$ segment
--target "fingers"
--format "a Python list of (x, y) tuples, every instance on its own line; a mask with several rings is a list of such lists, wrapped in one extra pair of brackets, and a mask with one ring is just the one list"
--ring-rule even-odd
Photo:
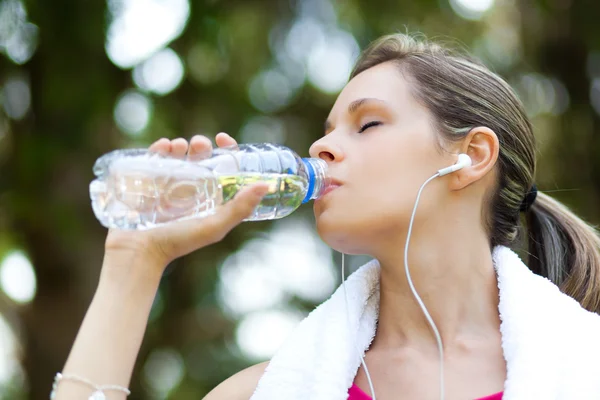
[(196, 135), (191, 139), (188, 154), (189, 157), (202, 157), (210, 155), (212, 148), (212, 143), (206, 136)]
[[(147, 232), (147, 236), (157, 257), (168, 262), (174, 259), (221, 240), (236, 226), (251, 215), (269, 190), (269, 186), (264, 183), (258, 183), (238, 191), (234, 198), (216, 209), (213, 215), (206, 217), (181, 221), (174, 224), (169, 224)], [(167, 139), (161, 139), (153, 143), (149, 148), (152, 151), (180, 158), (204, 154), (211, 155), (213, 149), (211, 141), (206, 137), (198, 135), (192, 138), (189, 143), (184, 139), (179, 138), (171, 141)], [(221, 132), (215, 139), (219, 147), (226, 147), (237, 146), (237, 142), (230, 136)]]
[(235, 146), (237, 145), (237, 141), (229, 135), (226, 133), (222, 132), (218, 134), (217, 135), (215, 139), (215, 140), (218, 147), (226, 147)]
[(269, 191), (269, 185), (265, 183), (261, 183), (250, 186), (239, 191), (234, 198), (225, 204), (221, 212), (224, 228), (228, 231), (232, 229), (241, 222), (252, 214), (263, 198)]
[(176, 158), (184, 158), (187, 153), (188, 149), (188, 141), (182, 138), (178, 138), (171, 141), (171, 155)]
[[(169, 154), (178, 158), (183, 158), (186, 154), (191, 157), (204, 156), (209, 155), (212, 150), (212, 143), (207, 137), (200, 135), (195, 135), (191, 140), (189, 144), (184, 138), (177, 138), (173, 140), (162, 138), (154, 142), (149, 148), (150, 151), (165, 154)], [(232, 147), (237, 145), (237, 141), (226, 133), (221, 132), (216, 137), (216, 142), (219, 147)]]
[(188, 144), (186, 140), (181, 138), (178, 138), (171, 141), (171, 140), (165, 138), (161, 138), (153, 143), (149, 148), (150, 151), (155, 152), (166, 155), (168, 154), (174, 157), (179, 158), (184, 157), (187, 152), (188, 148)]
[(199, 219), (190, 219), (173, 224), (169, 224), (151, 233), (155, 238), (158, 257), (167, 263), (177, 258), (209, 245), (220, 241), (236, 226), (251, 215), (268, 190), (268, 186), (263, 183), (244, 188), (233, 199), (217, 209), (216, 213), (210, 216)]
[(255, 209), (260, 203), (262, 199), (267, 193), (269, 189), (268, 184), (260, 183), (245, 188), (238, 192), (234, 198), (218, 209), (215, 214), (204, 219), (191, 233), (190, 238), (194, 243), (195, 248), (205, 246), (222, 240), (225, 236), (230, 231), (253, 213)]
[(163, 154), (167, 154), (170, 153), (171, 149), (171, 144), (170, 140), (165, 138), (161, 138), (153, 143), (149, 148), (150, 151)]

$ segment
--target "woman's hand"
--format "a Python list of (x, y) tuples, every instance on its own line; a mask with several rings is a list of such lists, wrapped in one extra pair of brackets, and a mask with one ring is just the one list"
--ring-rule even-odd
[[(148, 261), (150, 268), (158, 269), (157, 273), (162, 274), (162, 270), (171, 261), (193, 251), (222, 240), (227, 233), (250, 215), (267, 191), (267, 186), (263, 184), (257, 184), (240, 191), (232, 200), (217, 208), (215, 213), (204, 218), (192, 219), (169, 223), (148, 230), (138, 231), (132, 231), (113, 229), (109, 231), (105, 245), (106, 256), (113, 261), (115, 257), (121, 260), (120, 264), (129, 260), (142, 258)], [(184, 139), (179, 138), (174, 140), (160, 139), (151, 145), (149, 150), (182, 158), (209, 154), (212, 150), (212, 142), (204, 136), (194, 136), (189, 143)], [(219, 133), (216, 138), (216, 142), (219, 147), (236, 146), (236, 142), (232, 137), (224, 133)]]
[[(108, 383), (128, 387), (146, 327), (150, 311), (165, 267), (171, 260), (220, 240), (234, 227), (250, 215), (268, 189), (264, 184), (246, 188), (239, 192), (234, 199), (219, 207), (214, 214), (208, 217), (169, 223), (144, 231), (110, 230), (105, 245), (105, 256), (99, 284), (63, 370), (64, 374), (76, 374), (98, 384)], [(151, 146), (151, 150), (181, 157), (198, 155), (212, 150), (212, 144), (206, 137), (195, 136), (189, 144), (183, 139), (168, 140), (163, 138)], [(88, 386), (66, 380), (61, 382), (56, 393), (56, 400), (80, 399), (88, 398), (91, 391)], [(225, 134), (219, 134), (215, 140), (220, 147), (235, 146), (237, 142)], [(124, 399), (125, 395), (114, 393), (115, 398)]]

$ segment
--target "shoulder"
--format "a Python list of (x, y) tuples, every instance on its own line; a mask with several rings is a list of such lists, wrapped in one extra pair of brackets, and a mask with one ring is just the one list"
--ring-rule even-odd
[(221, 383), (205, 396), (203, 400), (248, 400), (253, 394), (260, 379), (270, 361), (266, 361), (249, 367), (235, 374)]

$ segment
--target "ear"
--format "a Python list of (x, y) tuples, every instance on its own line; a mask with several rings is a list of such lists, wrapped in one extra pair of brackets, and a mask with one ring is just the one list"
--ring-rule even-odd
[(472, 165), (455, 172), (451, 185), (451, 189), (456, 190), (462, 189), (484, 178), (488, 173), (494, 169), (499, 156), (499, 141), (497, 136), (494, 131), (486, 127), (476, 127), (471, 130), (464, 139), (460, 148), (461, 152), (465, 153), (472, 159)]

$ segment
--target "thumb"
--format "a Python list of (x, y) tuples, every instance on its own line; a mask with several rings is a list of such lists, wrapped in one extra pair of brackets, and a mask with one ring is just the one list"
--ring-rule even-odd
[(195, 224), (187, 232), (187, 237), (183, 242), (188, 244), (183, 252), (188, 253), (197, 249), (220, 241), (236, 226), (251, 215), (262, 199), (267, 193), (269, 189), (268, 184), (260, 183), (245, 188), (239, 191), (232, 200), (228, 201), (225, 205), (218, 207), (215, 213), (201, 220), (191, 221), (185, 221)]
[[(214, 218), (218, 230), (224, 231), (223, 236), (246, 218), (250, 217), (263, 198), (269, 192), (269, 185), (265, 183), (258, 183), (240, 190), (233, 199), (229, 201), (216, 212), (210, 219)], [(209, 223), (212, 221), (206, 221)]]

